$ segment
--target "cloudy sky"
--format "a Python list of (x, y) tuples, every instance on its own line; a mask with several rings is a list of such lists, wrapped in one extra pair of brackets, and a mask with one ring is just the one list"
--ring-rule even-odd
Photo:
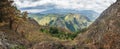
[(117, 0), (15, 0), (16, 6), (23, 11), (28, 11), (29, 12), (36, 13), (40, 12), (45, 11), (56, 8), (59, 9), (65, 9), (80, 10), (92, 10), (97, 12), (100, 13), (108, 7)]

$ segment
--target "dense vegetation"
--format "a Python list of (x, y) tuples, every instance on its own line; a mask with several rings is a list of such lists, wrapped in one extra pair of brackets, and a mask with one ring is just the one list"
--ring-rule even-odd
[(19, 45), (15, 47), (10, 48), (13, 49), (26, 49), (26, 47), (21, 45)]
[[(21, 44), (15, 44), (20, 42), (16, 42), (19, 38), (19, 41), (24, 38), (24, 37), (20, 35), (24, 35), (22, 33), (18, 31), (19, 26), (22, 24), (25, 24), (22, 22), (28, 22), (24, 20), (28, 19), (27, 18), (27, 12), (25, 12), (21, 13), (21, 11), (17, 9), (17, 7), (12, 3), (15, 1), (11, 0), (0, 0), (0, 35), (4, 37), (0, 37), (0, 44), (1, 42), (0, 47), (2, 46), (5, 48), (1, 48), (4, 49), (8, 49), (9, 46), (9, 49), (11, 48), (12, 49), (26, 49), (25, 46), (24, 46)], [(14, 44), (10, 44), (13, 42), (14, 42)], [(11, 39), (13, 40), (8, 40)], [(6, 46), (6, 48), (4, 47)], [(5, 33), (7, 34), (4, 34)], [(2, 42), (3, 41), (5, 42)]]
[[(14, 30), (12, 29), (16, 29), (15, 28), (14, 24), (16, 23), (16, 24), (21, 22), (24, 21), (24, 18), (25, 20), (27, 16), (27, 12), (20, 13), (22, 12), (16, 8), (18, 7), (14, 6), (13, 2), (15, 1), (9, 0), (11, 1), (7, 0), (0, 0), (0, 23), (3, 24), (8, 24), (9, 29)], [(16, 26), (17, 28), (17, 25)]]
[(40, 31), (44, 33), (50, 34), (51, 36), (56, 37), (60, 39), (67, 40), (73, 40), (78, 34), (86, 31), (87, 29), (86, 28), (78, 31), (76, 32), (71, 33), (63, 31), (56, 27), (51, 27), (49, 28), (41, 28)]

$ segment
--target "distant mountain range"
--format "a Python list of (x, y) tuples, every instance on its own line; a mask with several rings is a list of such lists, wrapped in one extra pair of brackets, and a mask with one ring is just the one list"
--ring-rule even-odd
[(53, 9), (45, 11), (38, 13), (31, 13), (28, 15), (33, 17), (34, 16), (38, 16), (38, 17), (48, 14), (54, 14), (65, 15), (70, 13), (74, 13), (79, 14), (86, 16), (92, 21), (94, 21), (99, 15), (100, 14), (96, 12), (91, 10), (80, 10), (80, 11), (68, 9)]
[(99, 14), (99, 13), (96, 12), (91, 10), (80, 10), (82, 11), (71, 10), (67, 9), (69, 10), (61, 9), (55, 9), (53, 10), (49, 10), (38, 13), (30, 13), (29, 16), (34, 18), (40, 25), (46, 25), (59, 27), (64, 28), (71, 31), (75, 32), (79, 30), (87, 27), (96, 19)]

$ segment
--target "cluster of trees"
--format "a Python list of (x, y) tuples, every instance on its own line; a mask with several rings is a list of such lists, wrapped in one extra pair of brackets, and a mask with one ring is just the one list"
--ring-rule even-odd
[[(13, 23), (21, 21), (21, 19), (24, 18), (25, 20), (27, 16), (27, 12), (25, 12), (21, 13), (20, 10), (19, 11), (13, 3), (15, 1), (9, 0), (0, 0), (0, 23), (4, 22), (7, 23), (8, 23), (10, 29), (13, 29)], [(21, 15), (23, 17), (21, 18), (20, 17)]]
[(64, 32), (60, 30), (56, 27), (50, 27), (49, 29), (43, 28), (40, 29), (41, 32), (49, 34), (54, 37), (56, 37), (60, 39), (67, 40), (73, 40), (78, 34), (86, 31), (87, 29), (86, 28), (81, 30), (77, 32), (71, 33)]
[(54, 27), (50, 27), (49, 32), (53, 37), (55, 37), (66, 40), (67, 39), (69, 40), (73, 40), (75, 37), (75, 35), (71, 33), (63, 32), (58, 29), (59, 28)]

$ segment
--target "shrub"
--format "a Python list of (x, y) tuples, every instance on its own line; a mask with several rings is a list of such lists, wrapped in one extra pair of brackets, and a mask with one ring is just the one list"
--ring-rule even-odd
[(50, 27), (49, 32), (49, 33), (54, 34), (59, 34), (59, 30), (55, 27)]
[(19, 46), (12, 47), (11, 49), (26, 49), (26, 47), (21, 45), (17, 45)]

